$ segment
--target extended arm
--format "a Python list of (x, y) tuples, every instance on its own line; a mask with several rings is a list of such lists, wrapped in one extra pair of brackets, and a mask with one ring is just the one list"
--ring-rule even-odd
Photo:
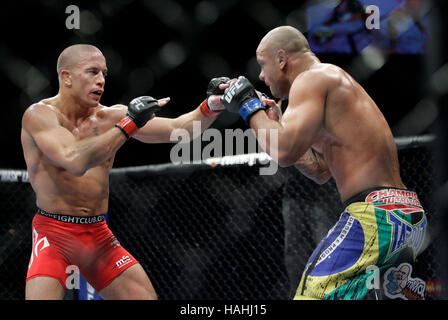
[[(195, 139), (199, 134), (213, 123), (216, 117), (207, 117), (201, 112), (200, 107), (195, 108), (195, 109), (176, 118), (172, 118), (156, 117), (138, 131), (133, 137), (141, 142), (150, 143), (167, 143), (180, 142), (178, 141), (173, 141), (170, 138), (178, 135), (172, 134), (174, 130), (178, 129), (186, 130), (191, 140)], [(198, 121), (197, 125), (200, 124), (201, 130), (193, 130), (195, 121)], [(192, 136), (194, 132), (196, 136)]]
[[(226, 77), (219, 77), (210, 80), (206, 93), (206, 99), (195, 109), (176, 118), (171, 119), (159, 117), (152, 120), (150, 124), (140, 129), (133, 137), (143, 142), (150, 143), (189, 142), (196, 138), (213, 123), (219, 114), (224, 108), (218, 95), (222, 95), (224, 89), (229, 86), (227, 83), (230, 79)], [(158, 101), (161, 106), (169, 101), (162, 101), (163, 99)]]

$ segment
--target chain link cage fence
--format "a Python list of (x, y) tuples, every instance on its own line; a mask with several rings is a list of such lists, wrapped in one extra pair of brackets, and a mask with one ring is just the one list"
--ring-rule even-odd
[[(333, 180), (323, 185), (317, 185), (300, 174), (293, 168), (281, 168), (273, 175), (260, 175), (259, 170), (264, 165), (259, 162), (254, 164), (214, 165), (203, 164), (177, 165), (172, 164), (113, 169), (110, 175), (110, 200), (109, 225), (123, 246), (137, 258), (150, 276), (159, 298), (165, 300), (201, 299), (206, 300), (284, 300), (292, 298), (307, 260), (314, 248), (338, 219), (342, 208)], [(28, 181), (26, 171), (14, 170), (1, 170), (0, 192), (2, 201), (0, 219), (0, 299), (15, 300), (24, 298), (25, 279), (31, 248), (31, 220), (36, 210), (34, 193)], [(443, 269), (439, 263), (440, 247), (436, 244), (440, 233), (437, 226), (440, 219), (433, 195), (436, 191), (432, 139), (419, 138), (402, 143), (397, 140), (402, 177), (408, 188), (415, 190), (428, 214), (429, 231), (432, 241), (419, 257), (414, 268), (415, 273), (426, 282), (426, 299), (445, 299), (446, 293), (440, 280)]]

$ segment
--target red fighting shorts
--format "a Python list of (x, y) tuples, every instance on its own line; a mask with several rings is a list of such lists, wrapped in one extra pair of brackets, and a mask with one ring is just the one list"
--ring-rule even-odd
[(100, 291), (125, 270), (138, 262), (128, 251), (123, 248), (106, 224), (105, 215), (86, 217), (52, 214), (46, 212), (39, 209), (32, 222), (32, 250), (27, 273), (27, 281), (33, 277), (44, 276), (58, 279), (65, 289), (68, 275), (73, 280), (72, 270), (78, 270), (88, 283), (94, 287), (96, 291)]

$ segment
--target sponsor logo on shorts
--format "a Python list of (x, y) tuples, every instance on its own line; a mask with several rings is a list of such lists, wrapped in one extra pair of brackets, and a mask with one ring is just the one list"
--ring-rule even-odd
[(316, 264), (316, 266), (329, 257), (339, 246), (344, 240), (348, 234), (354, 223), (355, 219), (354, 217), (350, 216), (349, 216), (346, 223), (345, 224), (340, 233), (337, 237), (320, 255)]
[(392, 299), (400, 298), (406, 300), (424, 300), (425, 286), (425, 281), (419, 278), (411, 278), (412, 270), (412, 266), (408, 263), (403, 263), (396, 267), (392, 267), (387, 270), (384, 276), (384, 282), (383, 286), (384, 292), (386, 296)]
[(42, 237), (39, 240), (39, 235), (35, 228), (33, 226), (32, 235), (32, 251), (30, 260), (28, 268), (30, 268), (34, 261), (34, 257), (38, 257), (40, 251), (41, 251), (50, 246), (50, 244), (46, 236)]
[(359, 221), (348, 213), (344, 212), (337, 223), (328, 233), (311, 255), (306, 266), (306, 271), (309, 276), (326, 276), (339, 273), (350, 268), (356, 264), (360, 257), (364, 248), (364, 237), (362, 227)]
[(387, 189), (377, 190), (369, 193), (365, 199), (365, 202), (374, 203), (374, 207), (385, 210), (399, 210), (405, 214), (409, 214), (417, 212), (422, 212), (423, 210), (417, 195), (415, 192), (407, 190), (402, 190), (390, 188), (391, 189)]
[(128, 264), (131, 262), (132, 262), (132, 260), (130, 256), (126, 255), (127, 256), (122, 256), (122, 258), (118, 260), (115, 264), (115, 266), (119, 269)]
[(408, 246), (412, 249), (415, 258), (423, 244), (425, 234), (426, 226), (426, 219), (423, 219), (419, 224), (415, 225), (411, 225), (406, 221), (401, 219), (391, 211), (387, 211), (387, 219), (388, 223), (392, 225), (392, 239), (388, 255), (386, 259), (387, 260), (395, 254), (403, 249)]
[(67, 223), (84, 224), (90, 224), (97, 223), (105, 221), (105, 215), (100, 215), (87, 217), (75, 216), (56, 214), (49, 213), (39, 209), (37, 213), (43, 216)]

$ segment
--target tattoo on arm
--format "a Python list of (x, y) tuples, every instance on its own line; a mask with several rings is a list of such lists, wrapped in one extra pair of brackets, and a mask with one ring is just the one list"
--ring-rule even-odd
[(95, 135), (98, 136), (99, 135), (99, 131), (98, 127), (94, 127), (93, 130)]
[(294, 166), (304, 175), (319, 184), (324, 183), (330, 179), (331, 174), (325, 161), (317, 152), (310, 148), (299, 160)]

